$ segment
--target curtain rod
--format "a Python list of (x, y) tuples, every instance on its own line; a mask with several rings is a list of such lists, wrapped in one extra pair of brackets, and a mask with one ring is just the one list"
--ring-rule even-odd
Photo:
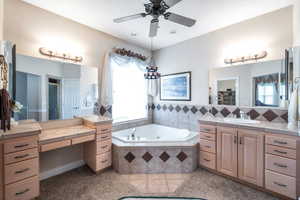
[(134, 52), (130, 50), (128, 50), (124, 48), (118, 48), (114, 47), (113, 49), (113, 53), (114, 52), (117, 54), (124, 56), (133, 57), (139, 59), (143, 61), (146, 61), (147, 59), (147, 57), (141, 54)]

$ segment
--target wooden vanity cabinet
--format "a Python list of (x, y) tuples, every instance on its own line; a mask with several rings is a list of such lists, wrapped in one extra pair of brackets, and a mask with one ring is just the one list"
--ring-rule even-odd
[(84, 150), (84, 157), (85, 161), (90, 168), (95, 172), (97, 173), (101, 171), (106, 168), (110, 167), (112, 163), (112, 156), (111, 152), (112, 142), (112, 123), (106, 123), (98, 125), (93, 125), (89, 123), (87, 125), (96, 129), (96, 140), (91, 142), (85, 143)]
[(3, 173), (0, 180), (4, 182), (2, 187), (4, 194), (2, 199), (9, 200), (27, 200), (35, 198), (39, 196), (39, 163), (38, 144), (38, 136), (36, 135), (34, 136), (22, 137), (14, 139), (8, 139), (3, 141), (3, 146), (0, 151), (2, 166), (1, 172)]
[(217, 130), (217, 171), (221, 172), (222, 173), (233, 177), (237, 177), (238, 173), (238, 148), (237, 144), (238, 140), (238, 133), (236, 128), (220, 127), (218, 127)]

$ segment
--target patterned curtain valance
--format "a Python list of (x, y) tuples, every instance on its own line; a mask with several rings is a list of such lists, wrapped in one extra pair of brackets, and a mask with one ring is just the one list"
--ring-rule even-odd
[(256, 84), (267, 83), (275, 83), (277, 84), (279, 80), (278, 74), (276, 72), (275, 74), (271, 74), (257, 77), (253, 78), (255, 79)]
[(114, 49), (114, 51), (115, 53), (120, 55), (123, 56), (133, 57), (139, 59), (143, 61), (146, 61), (147, 59), (147, 57), (141, 54), (136, 53), (130, 50), (127, 50), (123, 48), (121, 49), (122, 48), (118, 48)]

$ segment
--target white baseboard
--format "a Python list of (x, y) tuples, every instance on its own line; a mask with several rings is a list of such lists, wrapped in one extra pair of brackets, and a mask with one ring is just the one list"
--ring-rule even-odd
[(49, 178), (66, 172), (77, 168), (82, 166), (86, 164), (85, 163), (83, 160), (78, 160), (80, 161), (76, 161), (63, 166), (52, 169), (41, 173), (40, 176), (40, 180), (44, 180)]

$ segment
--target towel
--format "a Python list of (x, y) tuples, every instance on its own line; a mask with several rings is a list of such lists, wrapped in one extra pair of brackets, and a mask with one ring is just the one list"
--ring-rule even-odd
[(293, 91), (290, 100), (290, 102), (288, 110), (288, 121), (290, 125), (298, 126), (298, 122), (300, 118), (300, 97), (299, 99), (300, 91), (300, 84), (296, 84), (296, 88)]

